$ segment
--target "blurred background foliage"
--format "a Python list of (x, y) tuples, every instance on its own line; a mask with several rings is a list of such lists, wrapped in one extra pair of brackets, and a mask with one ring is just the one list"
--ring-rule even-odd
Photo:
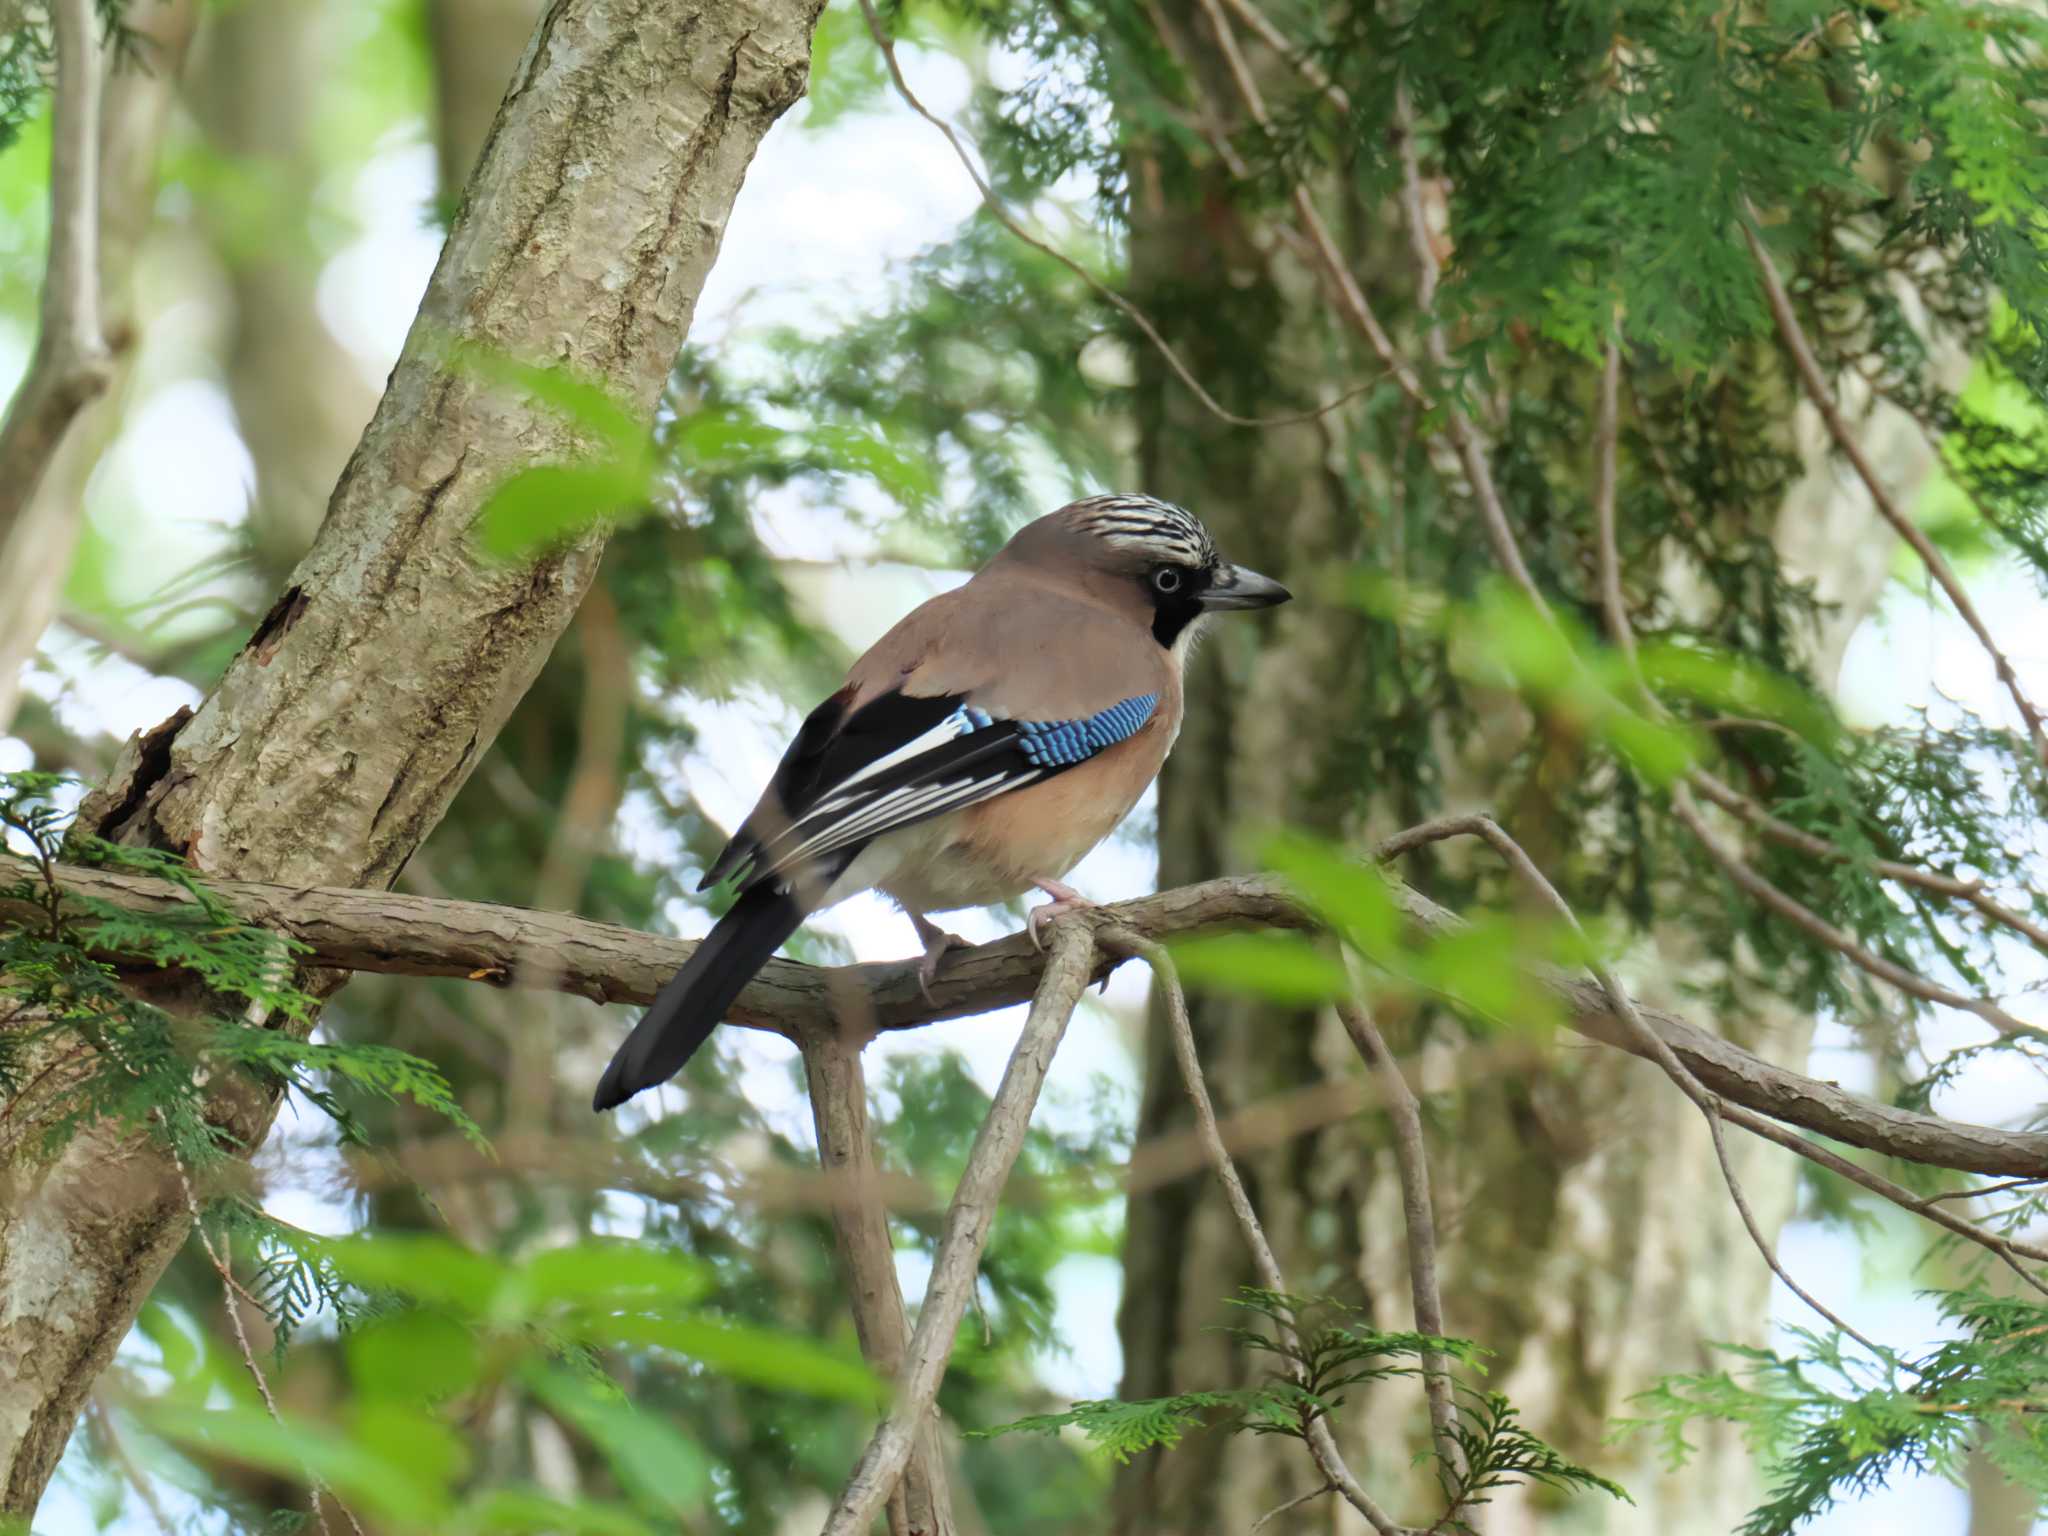
[[(1739, 230), (1748, 207), (1870, 455), (1966, 578), (2038, 698), (2048, 565), (2048, 153), (2043, 22), (2031, 5), (1273, 4), (1294, 62), (1237, 27), (1268, 109), (1251, 112), (1206, 2), (923, 0), (885, 10), (913, 86), (965, 129), (997, 194), (1069, 259), (1024, 244), (978, 206), (940, 137), (899, 102), (859, 9), (835, 0), (819, 25), (811, 95), (763, 150), (650, 443), (616, 429), (572, 381), (518, 373), (608, 444), (589, 465), (536, 467), (503, 487), (480, 533), (501, 557), (599, 514), (618, 520), (600, 588), (400, 887), (700, 931), (696, 880), (801, 713), (869, 637), (1036, 515), (1087, 489), (1134, 487), (1183, 502), (1301, 601), (1215, 637), (1192, 666), (1190, 720), (1157, 799), (1082, 883), (1103, 898), (1271, 863), (1316, 889), (1334, 854), (1444, 810), (1490, 809), (1522, 840), (1637, 988), (1788, 1064), (1975, 1119), (2037, 1120), (2036, 1049), (1886, 987), (1754, 900), (1670, 812), (1673, 780), (1699, 768), (1843, 857), (1749, 835), (1750, 866), (1874, 956), (2029, 1013), (2040, 954), (1873, 870), (1874, 857), (1975, 877), (2042, 920), (2042, 771), (1994, 677), (1857, 489), (1800, 393)], [(624, 1020), (572, 999), (364, 976), (327, 1008), (321, 1037), (431, 1061), (491, 1143), (486, 1155), (417, 1099), (335, 1092), (348, 1124), (292, 1117), (207, 1223), (236, 1287), (192, 1244), (94, 1400), (39, 1529), (263, 1529), (304, 1511), (307, 1469), (385, 1528), (793, 1531), (815, 1525), (869, 1423), (792, 1057), (753, 1040), (723, 1041), (650, 1110), (593, 1123), (586, 1093)], [(121, 738), (204, 690), (284, 585), (367, 414), (537, 7), (533, 0), (129, 0), (124, 57), (169, 92), (125, 279), (122, 377), (57, 486), (87, 508), (0, 761), (96, 778)], [(1725, 1531), (1767, 1509), (1784, 1525), (1856, 1496), (1842, 1517), (1993, 1536), (2030, 1529), (2040, 1478), (1969, 1430), (1902, 1454), (1901, 1409), (1788, 1505), (1768, 1474), (1871, 1405), (1870, 1380), (1788, 1402), (1719, 1374), (1711, 1340), (1830, 1359), (1746, 1247), (1685, 1107), (1641, 1066), (1560, 1045), (1518, 976), (1521, 958), (1573, 954), (1489, 859), (1446, 845), (1400, 872), (1480, 923), (1466, 939), (1404, 948), (1370, 884), (1340, 896), (1429, 1119), (1451, 1331), (1479, 1342), (1536, 1431), (1634, 1494), (1635, 1508), (1537, 1490), (1501, 1506), (1488, 1529)], [(1143, 989), (1121, 980), (1097, 1011), (1013, 1185), (940, 1406), (973, 1429), (1095, 1398), (1247, 1389), (1260, 1369), (1217, 1330), (1248, 1271), (1193, 1160), (1147, 1163), (1187, 1122)], [(1301, 1088), (1360, 1074), (1327, 1013), (1329, 957), (1299, 944), (1232, 939), (1184, 954), (1219, 1108), (1266, 1118), (1245, 1167), (1294, 1282), (1391, 1329), (1408, 1321), (1386, 1118), (1360, 1095), (1302, 1108)], [(1309, 1485), (1298, 1447), (1201, 1429), (1117, 1467), (1073, 1436), (958, 1440), (962, 1524), (986, 1532), (1235, 1530)], [(1740, 1147), (1759, 1207), (1903, 1351), (1976, 1334), (1986, 1310), (1909, 1300), (1981, 1278), (1841, 1185)], [(1406, 82), (1451, 392), (1488, 440), (1502, 503), (1556, 629), (1500, 584), (1443, 412), (1417, 408), (1347, 325), (1290, 213), (1298, 183), (1406, 356), (1427, 355), (1402, 199), (1397, 82)], [(892, 1043), (872, 1081), (906, 1290), (915, 1296), (1008, 1027), (991, 1018)], [(48, 122), (29, 25), (1, 53), (0, 373), (27, 357), (42, 259)], [(1638, 673), (1600, 643), (1594, 428), (1603, 347), (1621, 344), (1616, 553), (1652, 710), (1621, 703)], [(1403, 1487), (1426, 1425), (1401, 1383), (1360, 1394), (1345, 1426), (1376, 1486)], [(1227, 410), (1292, 425), (1232, 427), (1204, 410), (1074, 263), (1131, 299)], [(798, 937), (805, 959), (904, 952), (909, 940), (865, 907)], [(1683, 1466), (1609, 1421), (1656, 1416), (1695, 1426)], [(290, 1431), (250, 1397), (236, 1329), (253, 1335)], [(1313, 1505), (1273, 1529), (1339, 1529)]]

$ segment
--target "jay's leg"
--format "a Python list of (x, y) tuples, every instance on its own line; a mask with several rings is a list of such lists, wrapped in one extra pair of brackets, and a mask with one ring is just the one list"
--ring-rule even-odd
[(937, 974), (943, 954), (951, 947), (969, 948), (969, 942), (933, 924), (920, 913), (909, 911), (909, 916), (924, 947), (924, 954), (917, 967), (920, 991), (928, 1003), (935, 1003), (930, 987)]
[(1027, 931), (1035, 948), (1043, 950), (1042, 928), (1046, 923), (1073, 911), (1096, 907), (1095, 903), (1058, 880), (1040, 878), (1032, 881), (1032, 885), (1054, 899), (1045, 904), (1031, 909), (1027, 915)]

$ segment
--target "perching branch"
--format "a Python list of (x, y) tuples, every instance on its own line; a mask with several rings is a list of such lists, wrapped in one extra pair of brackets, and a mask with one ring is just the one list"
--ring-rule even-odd
[[(308, 945), (310, 962), (342, 969), (516, 984), (545, 980), (551, 988), (603, 1002), (647, 1003), (694, 950), (694, 943), (566, 915), (381, 892), (210, 880), (209, 889), (242, 917)], [(1705, 1086), (1729, 1101), (1844, 1143), (1927, 1164), (2006, 1178), (2048, 1175), (2048, 1134), (1976, 1126), (1878, 1103), (1774, 1064), (1669, 1012), (1638, 1005), (1638, 1014)], [(830, 1028), (840, 988), (868, 998), (876, 1029), (913, 1028), (1030, 999), (1046, 964), (1022, 934), (949, 955), (925, 1002), (911, 961), (823, 969), (774, 958), (741, 995), (729, 1016), (733, 1023), (792, 1036), (806, 1027)], [(1316, 922), (1276, 879), (1233, 876), (1105, 907), (1080, 919), (1126, 928), (1158, 941), (1236, 927), (1313, 928)], [(67, 899), (94, 898), (135, 914), (162, 918), (190, 901), (176, 885), (132, 874), (60, 864), (54, 870)], [(1640, 1056), (1649, 1050), (1627, 1031), (1597, 984), (1589, 980), (1540, 969), (1529, 980), (1552, 995), (1573, 1031)], [(1419, 932), (1438, 936), (1460, 929), (1463, 919), (1410, 888), (1394, 886), (1393, 897)], [(37, 922), (45, 913), (31, 897), (0, 897), (0, 922)], [(0, 889), (37, 879), (34, 864), (0, 854)], [(1098, 955), (1090, 966), (1096, 980), (1116, 967), (1118, 957)], [(1401, 846), (1394, 838), (1378, 854), (1390, 858)]]
[(111, 362), (102, 329), (99, 284), (99, 141), (102, 64), (92, 0), (51, 0), (50, 13), (57, 51), (50, 169), (50, 227), (36, 348), (0, 424), (0, 547), (5, 545), (76, 414), (111, 380)]
[(1095, 945), (1091, 928), (1069, 916), (1056, 921), (1042, 978), (1008, 1065), (972, 1147), (948, 1212), (908, 1353), (897, 1405), (871, 1438), (822, 1530), (822, 1536), (866, 1536), (872, 1521), (902, 1477), (916, 1445), (928, 1428), (936, 1396), (956, 1341), (957, 1330), (977, 1282), (978, 1267), (1003, 1187), (1022, 1147), (1029, 1121), (1058, 1045), (1094, 971)]

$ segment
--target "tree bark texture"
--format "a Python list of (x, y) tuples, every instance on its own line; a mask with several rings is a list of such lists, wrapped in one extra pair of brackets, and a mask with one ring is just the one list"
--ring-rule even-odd
[[(1744, 1237), (1697, 1112), (1648, 1065), (1620, 1055), (1502, 1043), (1430, 1047), (1409, 1065), (1426, 1100), (1446, 1327), (1497, 1351), (1488, 1385), (1508, 1392), (1539, 1433), (1629, 1486), (1636, 1509), (1519, 1490), (1486, 1507), (1487, 1536), (1568, 1529), (1722, 1533), (1753, 1503), (1755, 1470), (1733, 1435), (1703, 1435), (1701, 1456), (1672, 1474), (1646, 1450), (1603, 1447), (1606, 1420), (1658, 1373), (1709, 1367), (1705, 1339), (1756, 1339), (1768, 1311), (1771, 1277)], [(1365, 668), (1406, 663), (1371, 649), (1362, 620), (1338, 604), (1295, 604), (1217, 635), (1190, 663), (1187, 724), (1160, 780), (1160, 883), (1164, 889), (1246, 868), (1258, 850), (1232, 843), (1247, 828), (1291, 826), (1355, 843), (1430, 814), (1415, 783), (1358, 784), (1361, 733), (1398, 728), (1440, 772), (1443, 811), (1493, 810), (1544, 865), (1566, 861), (1541, 794), (1500, 804), (1505, 767), (1531, 731), (1520, 705), (1481, 706), (1476, 723), (1376, 719), (1366, 709)], [(1260, 416), (1300, 409), (1303, 378), (1349, 385), (1328, 367), (1326, 300), (1309, 272), (1218, 197), (1161, 196), (1140, 158), (1133, 170), (1133, 296), (1231, 410)], [(1202, 515), (1223, 548), (1307, 592), (1333, 564), (1404, 571), (1399, 529), (1350, 497), (1340, 437), (1324, 422), (1256, 432), (1220, 427), (1141, 351), (1140, 485)], [(1375, 1327), (1411, 1327), (1398, 1181), (1385, 1117), (1373, 1113), (1318, 1127), (1239, 1163), (1293, 1290), (1358, 1304)], [(1126, 1400), (1250, 1384), (1264, 1366), (1213, 1329), (1232, 1320), (1226, 1298), (1255, 1279), (1218, 1188), (1197, 1174), (1130, 1201), (1120, 1328)], [(1301, 1446), (1273, 1437), (1198, 1432), (1119, 1471), (1112, 1519), (1119, 1536), (1241, 1530), (1317, 1482)], [(1829, 462), (1811, 409), (1794, 414), (1788, 392), (1788, 429), (1811, 469), (1785, 502), (1778, 543), (1789, 568), (1842, 605), (1812, 639), (1814, 673), (1830, 684), (1850, 633), (1883, 588), (1891, 545), (1864, 494)], [(1192, 1025), (1221, 1114), (1360, 1067), (1329, 1015), (1212, 996), (1194, 999)], [(1412, 1459), (1428, 1435), (1421, 1391), (1397, 1387), (1352, 1400), (1337, 1429), (1352, 1468), (1400, 1516), (1438, 1507)], [(1643, 942), (1623, 976), (1641, 1000), (1685, 1012), (1684, 984), (1707, 980), (1709, 961), (1676, 923)], [(1382, 315), (1401, 314), (1413, 288), (1392, 214), (1356, 216), (1346, 258)], [(1185, 1133), (1190, 1118), (1157, 1009), (1146, 1034), (1138, 1143)], [(1793, 1209), (1793, 1163), (1744, 1137), (1729, 1146), (1760, 1219), (1773, 1232)], [(1730, 1023), (1735, 1041), (1796, 1069), (1804, 1065), (1812, 1021), (1781, 1007)], [(1911, 495), (1930, 460), (1912, 425), (1883, 413), (1870, 421), (1901, 494)], [(1268, 1533), (1363, 1531), (1363, 1520), (1327, 1499), (1278, 1515)], [(1398, 1050), (1414, 1036), (1387, 1017)]]
[[(81, 830), (179, 851), (202, 873), (292, 882), (386, 887), (439, 818), (573, 614), (594, 572), (603, 536), (591, 532), (529, 564), (490, 564), (474, 554), (468, 530), (486, 496), (513, 471), (579, 453), (575, 423), (448, 360), (452, 344), (564, 369), (598, 383), (649, 420), (760, 137), (803, 90), (818, 0), (556, 0), (522, 58), (389, 387), (337, 487), (318, 538), (269, 614), (196, 714), (178, 716), (127, 745), (113, 778), (81, 808)], [(0, 1514), (31, 1514), (85, 1397), (189, 1227), (181, 1172), (153, 1142), (94, 1126), (47, 1158), (24, 1136), (0, 1181)], [(260, 1143), (276, 1106), (220, 1088), (215, 1114), (245, 1149)], [(11, 1107), (30, 1124), (51, 1112), (41, 1103)]]

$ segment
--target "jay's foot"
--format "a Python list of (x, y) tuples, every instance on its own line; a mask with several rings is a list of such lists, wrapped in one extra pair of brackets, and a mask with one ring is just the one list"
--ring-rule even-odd
[(1044, 947), (1042, 932), (1046, 924), (1074, 911), (1093, 908), (1098, 905), (1057, 880), (1035, 879), (1033, 885), (1054, 899), (1045, 904), (1031, 909), (1027, 915), (1027, 932), (1035, 948), (1042, 951)]
[(943, 957), (948, 948), (971, 948), (969, 941), (940, 928), (917, 913), (909, 913), (910, 918), (924, 947), (924, 952), (917, 969), (920, 992), (928, 1004), (936, 1005), (930, 985), (936, 978)]

